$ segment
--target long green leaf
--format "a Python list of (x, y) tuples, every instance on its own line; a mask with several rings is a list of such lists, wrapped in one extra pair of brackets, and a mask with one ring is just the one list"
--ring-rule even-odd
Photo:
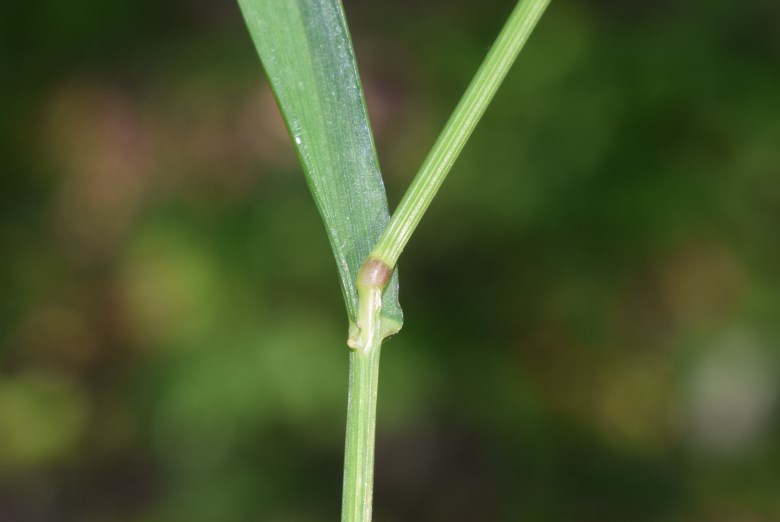
[[(356, 279), (361, 265), (378, 239), (389, 218), (386, 196), (368, 120), (351, 42), (340, 0), (239, 0), (240, 6), (305, 171), (310, 188), (325, 224), (338, 268), (351, 326), (355, 327), (358, 305)], [(402, 322), (402, 313), (398, 301), (398, 274), (394, 274), (383, 296), (382, 309), (383, 331), (389, 334), (398, 330)]]

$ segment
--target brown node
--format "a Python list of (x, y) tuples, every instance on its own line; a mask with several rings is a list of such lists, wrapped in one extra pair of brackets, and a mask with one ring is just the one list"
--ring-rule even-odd
[(383, 289), (388, 282), (392, 274), (392, 270), (387, 264), (380, 260), (375, 258), (368, 258), (364, 263), (360, 270), (358, 278), (358, 286), (378, 288)]

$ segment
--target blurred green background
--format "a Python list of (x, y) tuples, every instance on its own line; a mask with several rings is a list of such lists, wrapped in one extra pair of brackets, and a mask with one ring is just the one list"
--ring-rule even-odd
[[(400, 261), (405, 327), (384, 349), (379, 405), (375, 521), (661, 521), (752, 522), (780, 520), (780, 8), (778, 2), (554, 0)], [(0, 521), (149, 522), (327, 521), (339, 517), (347, 374), (346, 318), (327, 240), (236, 4), (203, 0), (43, 0), (0, 4), (0, 491)], [(510, 10), (512, 1), (346, 1), (391, 206), (395, 206)]]

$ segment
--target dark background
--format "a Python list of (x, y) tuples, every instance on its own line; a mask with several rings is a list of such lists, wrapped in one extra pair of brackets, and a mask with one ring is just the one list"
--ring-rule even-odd
[[(755, 522), (780, 520), (780, 358), (780, 4), (773, 0), (616, 1), (554, 0), (401, 259), (401, 298), (407, 318), (404, 330), (384, 348), (378, 422), (375, 521), (650, 521)], [(0, 521), (144, 522), (323, 521), (339, 518), (347, 374), (346, 317), (327, 240), (236, 4), (208, 0), (44, 0), (2, 2), (0, 19)], [(513, 5), (511, 1), (352, 1), (346, 4), (390, 200), (394, 207)]]

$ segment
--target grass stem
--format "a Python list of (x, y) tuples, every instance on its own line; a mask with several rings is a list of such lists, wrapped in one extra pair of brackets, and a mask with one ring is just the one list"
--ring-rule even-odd
[(362, 349), (353, 350), (350, 354), (349, 387), (347, 418), (342, 506), (342, 522), (370, 522), (372, 510), (376, 412), (379, 361), (381, 338), (378, 334), (373, 337), (374, 342)]
[(399, 256), (475, 127), (548, 4), (550, 0), (523, 0), (517, 4), (496, 40), (413, 181), (369, 257), (379, 259), (391, 268), (395, 266)]
[(351, 332), (348, 344), (353, 350), (350, 356), (350, 368), (342, 510), (342, 522), (370, 522), (372, 509), (376, 408), (378, 381), (379, 356), (383, 333), (381, 321), (382, 292), (402, 251), (450, 169), (550, 0), (523, 0), (517, 5), (414, 180), (376, 245), (364, 263), (356, 282), (359, 296), (359, 306), (355, 330)]

